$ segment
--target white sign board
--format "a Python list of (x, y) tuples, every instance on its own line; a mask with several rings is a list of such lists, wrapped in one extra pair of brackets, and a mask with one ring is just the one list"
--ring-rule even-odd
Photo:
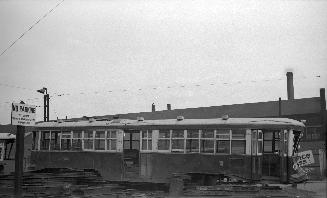
[(314, 163), (314, 159), (313, 154), (311, 150), (307, 150), (309, 151), (304, 151), (297, 154), (297, 156), (295, 156), (295, 162), (293, 166), (294, 169), (297, 169), (298, 167), (302, 167), (307, 165), (312, 164)]
[(36, 105), (30, 105), (17, 103), (13, 103), (12, 106), (12, 116), (11, 114), (12, 125), (29, 126), (34, 126), (35, 124)]
[(4, 143), (0, 143), (0, 161), (3, 161), (4, 160), (4, 156), (5, 148)]

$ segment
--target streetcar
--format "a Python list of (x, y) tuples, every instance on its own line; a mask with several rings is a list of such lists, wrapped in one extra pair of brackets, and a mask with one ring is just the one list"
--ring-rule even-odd
[(106, 181), (118, 181), (166, 183), (175, 175), (180, 174), (189, 175), (194, 178), (204, 178), (202, 176), (210, 176), (211, 180), (217, 181), (223, 179), (249, 181), (276, 181), (280, 183), (291, 183), (299, 180), (299, 173), (293, 168), (294, 158), (297, 152), (301, 135), (305, 127), (302, 122), (286, 118), (231, 118), (225, 115), (221, 118), (203, 119), (186, 119), (179, 115), (176, 119), (146, 120), (141, 116), (134, 120), (116, 118), (109, 120), (92, 118), (78, 121), (60, 120), (49, 122), (42, 122), (37, 124), (33, 132), (33, 143), (31, 155), (31, 162), (36, 170), (56, 168), (87, 169), (97, 170)]

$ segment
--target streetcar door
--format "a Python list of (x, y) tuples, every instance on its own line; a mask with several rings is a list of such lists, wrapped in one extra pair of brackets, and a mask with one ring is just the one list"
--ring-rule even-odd
[(252, 179), (257, 180), (258, 180), (261, 178), (262, 174), (262, 153), (263, 139), (263, 135), (262, 130), (252, 130), (251, 139), (251, 169)]
[(265, 179), (278, 181), (280, 176), (280, 156), (279, 152), (280, 138), (280, 131), (271, 129), (268, 129), (263, 131), (263, 169), (263, 178)]
[(123, 140), (123, 154), (125, 173), (125, 178), (137, 178), (139, 174), (139, 162), (140, 142), (140, 131), (136, 130), (126, 130), (124, 131)]

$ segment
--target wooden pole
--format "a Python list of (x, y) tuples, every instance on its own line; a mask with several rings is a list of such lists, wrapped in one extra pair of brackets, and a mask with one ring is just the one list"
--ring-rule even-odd
[(22, 186), (23, 168), (24, 150), (24, 140), (25, 130), (25, 126), (17, 126), (16, 141), (15, 163), (15, 178), (14, 182), (15, 192), (16, 197), (21, 197), (22, 193)]

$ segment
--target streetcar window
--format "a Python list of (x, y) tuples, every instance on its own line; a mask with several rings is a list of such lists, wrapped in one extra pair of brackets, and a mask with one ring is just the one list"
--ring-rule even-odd
[(263, 150), (263, 134), (261, 130), (258, 130), (258, 153), (256, 154), (262, 154)]
[(173, 130), (172, 133), (172, 152), (184, 152), (184, 130)]
[(116, 148), (117, 136), (117, 131), (107, 131), (107, 150), (114, 151), (116, 151), (117, 147)]
[(232, 139), (245, 139), (245, 132), (247, 132), (243, 129), (233, 129), (232, 132)]
[(41, 135), (40, 150), (49, 150), (50, 136), (50, 131), (43, 131), (42, 130)]
[(170, 150), (170, 130), (159, 130), (158, 145), (158, 150), (166, 150), (164, 151)]
[(245, 136), (246, 130), (244, 129), (233, 129), (232, 132), (231, 153), (234, 154), (245, 154), (245, 150), (246, 146)]
[(201, 143), (200, 152), (203, 153), (214, 153), (214, 130), (212, 129), (201, 130)]
[(73, 131), (72, 146), (72, 150), (82, 150), (82, 131)]
[(95, 134), (95, 140), (94, 142), (95, 150), (105, 150), (105, 131), (96, 131)]
[(267, 153), (273, 152), (273, 133), (275, 132), (271, 131), (264, 131), (264, 152)]
[(152, 131), (150, 130), (146, 130), (148, 131), (141, 131), (142, 137), (142, 150), (152, 150)]
[(214, 130), (202, 130), (201, 137), (202, 138), (213, 138), (214, 136)]
[(237, 141), (233, 140), (232, 143), (232, 154), (245, 154), (245, 148), (246, 144), (244, 139), (244, 141), (236, 140)]
[(198, 153), (199, 151), (199, 130), (187, 130), (186, 148), (186, 150), (187, 153), (191, 153), (193, 152)]
[(273, 150), (274, 153), (278, 153), (280, 149), (279, 148), (280, 137), (280, 133), (281, 132), (278, 131), (274, 132), (273, 145), (273, 147), (274, 145)]
[(230, 154), (230, 141), (228, 140), (217, 140), (216, 147), (216, 153)]
[(51, 141), (50, 145), (51, 143), (50, 148), (52, 150), (60, 150), (60, 131), (51, 131), (51, 138), (50, 143)]
[(230, 129), (220, 129), (216, 131), (216, 153), (225, 154), (230, 154)]
[(39, 132), (37, 131), (33, 131), (33, 137), (32, 150), (38, 150), (39, 138)]
[(279, 150), (279, 140), (280, 142), (279, 133), (280, 133), (279, 131), (269, 130), (264, 130), (263, 133), (263, 152), (266, 153), (277, 153)]
[(89, 150), (93, 150), (93, 131), (89, 130), (90, 131), (84, 131), (84, 140), (83, 138), (84, 144), (84, 149)]
[(72, 135), (71, 131), (62, 131), (61, 136), (61, 150), (71, 150), (71, 141)]

